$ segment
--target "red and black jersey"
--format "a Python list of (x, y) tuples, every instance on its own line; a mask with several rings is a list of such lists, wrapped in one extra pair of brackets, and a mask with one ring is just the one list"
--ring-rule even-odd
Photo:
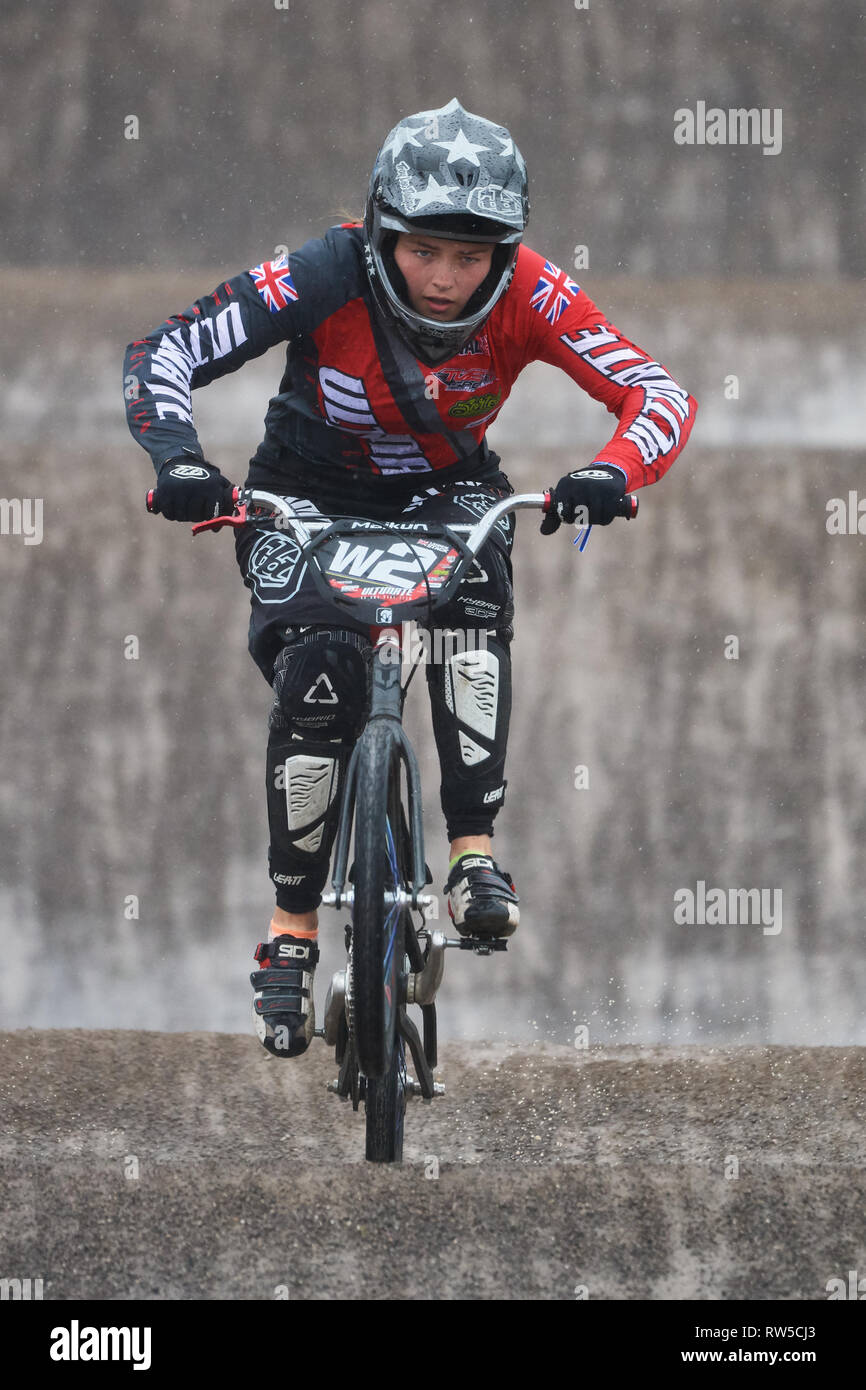
[[(127, 349), (124, 371), (129, 424), (135, 438), (148, 450), (156, 467), (182, 453), (203, 457), (193, 419), (190, 391), (236, 369), (281, 341), (287, 343), (286, 368), (277, 394), (269, 404), (259, 456), (267, 462), (272, 479), (283, 464), (296, 487), (300, 459), (312, 487), (361, 473), (387, 491), (389, 480), (437, 482), (478, 473), (488, 451), (484, 437), (525, 365), (537, 359), (557, 365), (618, 418), (615, 434), (593, 460), (622, 467), (632, 490), (657, 480), (677, 457), (691, 430), (698, 404), (660, 364), (622, 335), (569, 276), (526, 245), (520, 246), (512, 281), (475, 337), (449, 360), (431, 366), (416, 358), (399, 331), (377, 311), (368, 290), (361, 226), (336, 226), (290, 255), (237, 275)], [(137, 381), (137, 392), (128, 390), (130, 375)]]

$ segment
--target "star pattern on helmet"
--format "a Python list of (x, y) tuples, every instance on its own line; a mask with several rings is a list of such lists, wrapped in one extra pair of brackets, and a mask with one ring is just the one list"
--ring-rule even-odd
[(481, 166), (476, 151), (490, 152), (490, 147), (480, 144), (473, 144), (466, 136), (461, 126), (452, 141), (441, 140), (431, 142), (449, 151), (447, 163), (451, 164), (461, 159), (465, 159), (477, 167)]
[(454, 190), (449, 186), (439, 184), (434, 175), (429, 174), (426, 189), (417, 193), (417, 202), (413, 211), (413, 215), (423, 208), (431, 204), (446, 203), (452, 207), (450, 200)]
[(395, 127), (389, 139), (383, 147), (381, 152), (383, 156), (390, 153), (395, 162), (400, 153), (407, 144), (421, 148), (421, 142), (414, 137), (419, 133), (417, 129), (413, 129), (404, 122)]

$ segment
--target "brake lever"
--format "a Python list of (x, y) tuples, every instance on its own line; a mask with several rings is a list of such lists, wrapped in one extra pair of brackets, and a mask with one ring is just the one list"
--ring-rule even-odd
[(193, 536), (205, 530), (219, 531), (224, 525), (234, 528), (242, 527), (247, 524), (247, 502), (240, 502), (234, 515), (217, 517), (206, 521), (193, 524), (192, 529)]

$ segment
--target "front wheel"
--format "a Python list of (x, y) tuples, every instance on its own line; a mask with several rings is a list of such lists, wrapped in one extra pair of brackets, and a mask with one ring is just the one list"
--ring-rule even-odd
[(352, 949), (354, 1031), (360, 1067), (366, 1078), (367, 1158), (376, 1161), (397, 1161), (401, 1158), (406, 1091), (405, 1051), (397, 1023), (405, 986), (405, 950), (406, 910), (403, 899), (406, 887), (407, 838), (401, 800), (402, 765), (398, 737), (385, 720), (367, 726), (359, 752), (356, 791), (354, 895)]
[(400, 1162), (402, 1158), (407, 1079), (404, 1042), (398, 1034), (395, 1038), (390, 1060), (385, 1075), (379, 1079), (366, 1079), (366, 1158), (371, 1161), (386, 1162)]

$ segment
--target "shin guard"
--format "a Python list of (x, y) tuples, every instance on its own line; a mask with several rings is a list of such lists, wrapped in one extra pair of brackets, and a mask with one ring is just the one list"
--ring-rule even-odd
[(486, 633), (486, 645), (449, 655), (443, 662), (429, 664), (426, 669), (434, 732), (442, 771), (441, 799), (449, 840), (464, 835), (493, 834), (493, 819), (504, 799), (506, 784), (504, 770), (511, 705), (511, 664), (509, 644), (504, 633)]

